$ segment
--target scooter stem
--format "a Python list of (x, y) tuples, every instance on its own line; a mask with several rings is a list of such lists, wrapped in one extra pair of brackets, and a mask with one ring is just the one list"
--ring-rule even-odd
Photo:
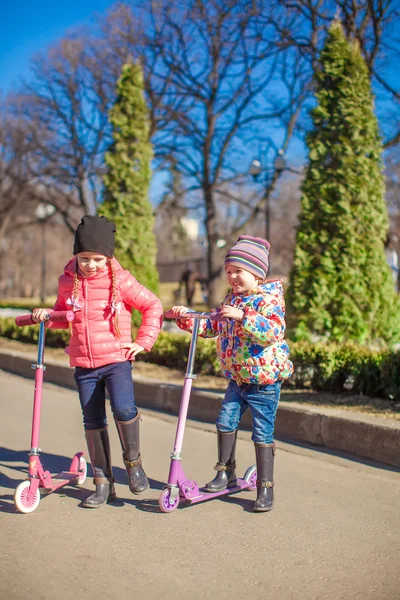
[(44, 351), (45, 327), (45, 323), (41, 321), (39, 330), (38, 353), (37, 364), (32, 366), (35, 370), (35, 386), (34, 393), (33, 414), (32, 423), (31, 446), (31, 454), (38, 454), (39, 442), (40, 421), (42, 397), (43, 377), (44, 367), (43, 363)]
[(179, 458), (181, 453), (185, 428), (189, 404), (192, 382), (195, 377), (193, 374), (194, 361), (198, 336), (200, 321), (195, 318), (194, 322), (189, 352), (184, 384), (182, 392), (178, 421), (178, 425), (174, 445), (173, 458)]

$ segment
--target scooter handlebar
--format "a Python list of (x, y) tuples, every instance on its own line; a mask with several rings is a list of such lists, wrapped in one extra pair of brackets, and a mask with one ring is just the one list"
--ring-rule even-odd
[(179, 317), (175, 317), (172, 310), (170, 309), (164, 312), (165, 318), (172, 319), (181, 319), (185, 318), (196, 319), (210, 319), (216, 321), (225, 320), (222, 316), (222, 319), (218, 313), (200, 312), (189, 310), (185, 313)]
[[(60, 322), (64, 323), (67, 322), (72, 322), (74, 319), (74, 315), (73, 311), (53, 311), (49, 313), (49, 317), (47, 320), (55, 323)], [(15, 320), (16, 325), (20, 327), (31, 325), (36, 325), (37, 323), (32, 319), (32, 315), (30, 314), (28, 315), (24, 315), (16, 317)]]
[(208, 318), (210, 317), (210, 313), (202, 312), (198, 312), (190, 310), (189, 310), (183, 315), (175, 317), (172, 310), (171, 309), (166, 311), (165, 310), (164, 317), (170, 319), (192, 318), (199, 319), (204, 318)]

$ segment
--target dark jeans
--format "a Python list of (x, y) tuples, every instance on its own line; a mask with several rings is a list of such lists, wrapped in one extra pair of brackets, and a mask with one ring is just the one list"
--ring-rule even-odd
[(239, 386), (232, 380), (231, 380), (226, 391), (225, 397), (217, 420), (217, 429), (222, 432), (230, 432), (234, 431), (238, 428), (241, 418), (245, 411), (249, 408), (251, 412), (253, 425), (252, 430), (252, 439), (254, 443), (271, 444), (274, 440), (274, 432), (277, 408), (280, 396), (281, 385), (281, 381), (268, 385), (243, 384)]
[(86, 368), (76, 367), (74, 376), (77, 384), (83, 416), (84, 428), (90, 430), (104, 428), (107, 424), (105, 400), (106, 400), (106, 388), (110, 398), (111, 409), (116, 421), (128, 421), (134, 418), (137, 413), (132, 376), (132, 364), (129, 360), (121, 363), (115, 363), (96, 368)]

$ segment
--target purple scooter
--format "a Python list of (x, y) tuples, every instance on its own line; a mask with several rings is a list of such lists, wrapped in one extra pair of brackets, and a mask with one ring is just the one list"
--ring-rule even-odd
[[(159, 506), (162, 512), (171, 512), (177, 508), (181, 500), (192, 504), (212, 499), (216, 497), (239, 492), (243, 490), (256, 490), (257, 473), (255, 464), (248, 468), (242, 479), (238, 478), (236, 485), (217, 492), (208, 493), (201, 489), (195, 481), (187, 478), (181, 465), (181, 453), (187, 416), (193, 379), (197, 376), (193, 374), (194, 361), (199, 329), (200, 320), (209, 318), (218, 320), (218, 316), (212, 313), (190, 311), (189, 318), (194, 319), (194, 323), (189, 351), (184, 384), (182, 392), (174, 446), (171, 456), (171, 461), (168, 481), (159, 498)], [(175, 318), (172, 311), (168, 310), (165, 314), (165, 318)]]

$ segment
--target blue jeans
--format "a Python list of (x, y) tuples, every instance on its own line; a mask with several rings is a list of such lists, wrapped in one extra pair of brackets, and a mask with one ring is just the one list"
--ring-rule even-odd
[(111, 408), (115, 419), (119, 421), (128, 421), (134, 418), (137, 413), (132, 376), (132, 364), (129, 360), (124, 362), (115, 363), (96, 368), (86, 368), (76, 367), (74, 376), (77, 384), (83, 416), (84, 428), (90, 430), (103, 428), (107, 425), (106, 410), (106, 388), (109, 393)]
[(274, 433), (275, 423), (282, 382), (278, 381), (273, 384), (265, 385), (245, 384), (239, 385), (231, 379), (226, 392), (223, 403), (221, 407), (217, 421), (217, 429), (222, 432), (230, 432), (235, 431), (238, 427), (242, 416), (249, 406), (252, 416), (253, 425), (252, 430), (252, 439), (254, 443), (271, 444), (274, 440)]

